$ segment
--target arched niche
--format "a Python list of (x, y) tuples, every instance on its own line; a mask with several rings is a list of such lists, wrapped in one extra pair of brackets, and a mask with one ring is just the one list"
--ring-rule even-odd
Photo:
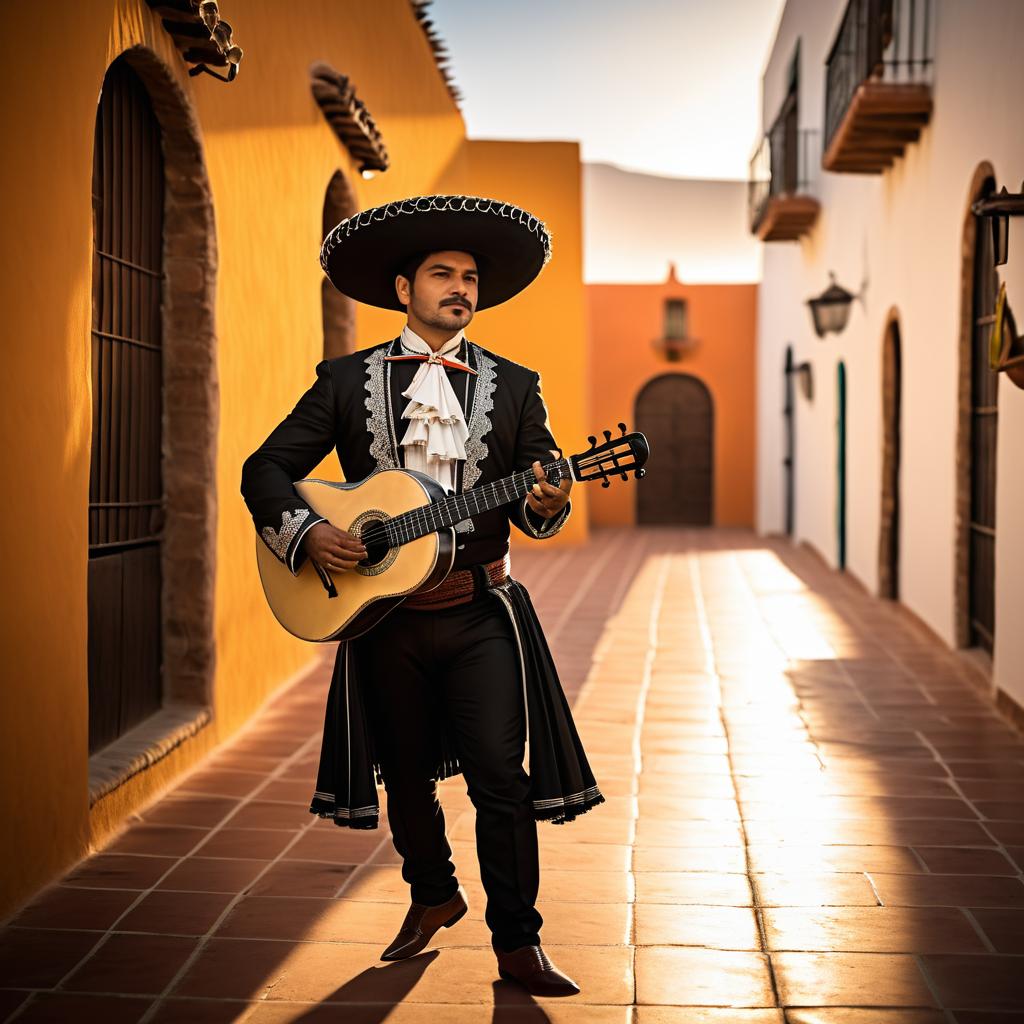
[[(155, 53), (139, 45), (123, 52), (111, 66), (126, 67), (142, 85), (159, 129), (163, 195), (160, 251), (158, 327), (161, 366), (159, 382), (160, 426), (160, 474), (162, 481), (162, 515), (153, 522), (160, 532), (160, 711), (146, 721), (153, 725), (142, 748), (127, 749), (116, 740), (90, 759), (90, 797), (92, 803), (208, 721), (215, 665), (214, 584), (216, 565), (216, 445), (219, 411), (214, 304), (217, 257), (214, 215), (199, 126), (186, 93)], [(104, 287), (100, 256), (94, 256), (94, 309), (98, 288)]]

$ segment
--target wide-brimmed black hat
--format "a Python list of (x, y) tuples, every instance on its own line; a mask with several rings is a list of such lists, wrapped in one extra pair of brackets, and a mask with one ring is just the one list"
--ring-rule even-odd
[(475, 256), (479, 270), (478, 311), (502, 303), (524, 289), (538, 274), (551, 255), (551, 237), (543, 222), (519, 207), (496, 200), (462, 195), (436, 195), (408, 198), (366, 210), (340, 222), (325, 238), (319, 255), (322, 268), (339, 291), (358, 301), (381, 308), (405, 310), (395, 291), (395, 277), (415, 254), (446, 250), (467, 251)]

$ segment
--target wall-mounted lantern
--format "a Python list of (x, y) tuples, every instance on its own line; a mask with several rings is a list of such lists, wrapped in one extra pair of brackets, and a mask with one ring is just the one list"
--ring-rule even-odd
[(1024, 182), (1020, 194), (1009, 194), (1005, 186), (997, 193), (975, 202), (972, 206), (972, 211), (978, 218), (991, 218), (991, 227), (993, 242), (994, 264), (998, 266), (1006, 264), (1008, 257), (1009, 217), (1024, 215)]
[(830, 332), (840, 333), (845, 327), (849, 317), (850, 307), (854, 299), (858, 297), (836, 283), (834, 274), (830, 273), (830, 285), (820, 296), (807, 300), (807, 304), (810, 308), (815, 332), (819, 338)]

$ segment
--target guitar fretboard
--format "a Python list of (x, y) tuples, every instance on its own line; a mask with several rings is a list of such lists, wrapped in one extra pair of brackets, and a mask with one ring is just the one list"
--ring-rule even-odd
[[(388, 521), (384, 526), (389, 546), (398, 546), (456, 524), (471, 517), (523, 498), (531, 489), (537, 479), (532, 468), (461, 493), (454, 494), (429, 504), (408, 511)], [(568, 459), (563, 458), (543, 465), (543, 470), (550, 481), (570, 475)]]

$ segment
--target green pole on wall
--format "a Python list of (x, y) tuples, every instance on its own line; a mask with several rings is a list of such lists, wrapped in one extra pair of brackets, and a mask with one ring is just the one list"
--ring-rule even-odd
[(842, 571), (846, 566), (846, 374), (845, 365), (841, 360), (838, 365), (837, 378), (837, 470), (838, 474), (837, 499), (837, 565)]

